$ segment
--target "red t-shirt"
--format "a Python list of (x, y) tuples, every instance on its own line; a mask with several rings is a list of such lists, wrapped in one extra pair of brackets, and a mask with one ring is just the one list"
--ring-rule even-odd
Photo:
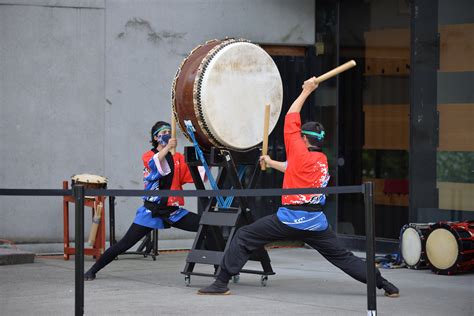
[[(185, 161), (184, 155), (180, 153), (176, 152), (173, 156), (174, 164), (174, 172), (172, 184), (170, 190), (183, 190), (182, 185), (186, 183), (193, 183), (192, 177), (188, 167)], [(181, 195), (177, 197), (168, 197), (168, 206), (177, 205), (184, 206), (184, 199)], [(143, 165), (144, 163), (144, 168), (149, 169), (148, 163), (152, 158), (155, 153), (151, 150), (142, 154)]]
[[(310, 152), (306, 146), (301, 134), (301, 124), (300, 113), (295, 112), (286, 114), (284, 128), (284, 138), (287, 161), (287, 167), (284, 175), (283, 184), (283, 188), (313, 188), (326, 187), (330, 177), (329, 175), (327, 159), (326, 155), (321, 152)], [(325, 197), (323, 194), (300, 194), (298, 195), (286, 195), (282, 196), (282, 204), (287, 205), (312, 204), (324, 203)]]

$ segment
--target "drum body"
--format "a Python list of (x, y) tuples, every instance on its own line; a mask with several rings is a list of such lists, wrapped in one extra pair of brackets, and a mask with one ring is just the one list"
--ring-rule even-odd
[(277, 68), (271, 57), (260, 47), (246, 40), (227, 39), (210, 41), (195, 48), (179, 67), (173, 83), (172, 92), (172, 103), (174, 116), (180, 128), (188, 139), (191, 140), (186, 129), (185, 121), (190, 121), (193, 125), (197, 142), (205, 149), (212, 147), (223, 147), (239, 151), (244, 151), (258, 145), (263, 139), (263, 132), (265, 105), (270, 103), (270, 111), (269, 132), (271, 132), (277, 123), (281, 110), (283, 93), (281, 77)]
[(425, 252), (426, 238), (428, 236), (430, 229), (430, 224), (410, 223), (402, 227), (400, 234), (400, 251), (403, 259), (408, 268), (415, 269), (420, 269), (427, 268), (426, 256)]
[(82, 185), (86, 188), (91, 189), (105, 189), (107, 186), (107, 178), (106, 178), (102, 176), (90, 174), (79, 174), (77, 175), (73, 175), (71, 178), (71, 186), (78, 185), (78, 184)]
[(447, 223), (443, 222), (437, 223), (431, 226), (431, 232), (428, 237), (426, 243), (426, 253), (428, 263), (432, 271), (441, 274), (446, 274), (450, 275), (462, 272), (474, 271), (474, 221), (467, 221), (458, 223)]

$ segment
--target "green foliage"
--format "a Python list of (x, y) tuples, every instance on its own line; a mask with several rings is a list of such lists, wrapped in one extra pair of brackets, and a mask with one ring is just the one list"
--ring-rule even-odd
[(366, 177), (388, 179), (408, 179), (408, 167), (409, 159), (408, 152), (403, 150), (363, 150), (362, 154), (363, 164), (363, 176)]
[(438, 152), (437, 161), (437, 178), (439, 182), (451, 182), (470, 183), (474, 183), (474, 152)]

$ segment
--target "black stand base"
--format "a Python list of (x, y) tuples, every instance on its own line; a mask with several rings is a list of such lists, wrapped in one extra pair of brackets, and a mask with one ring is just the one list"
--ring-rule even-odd
[[(255, 222), (251, 213), (248, 199), (244, 197), (236, 197), (231, 206), (227, 208), (218, 207), (217, 198), (199, 198), (198, 204), (201, 216), (200, 225), (192, 248), (187, 257), (184, 271), (186, 287), (190, 285), (191, 275), (210, 277), (216, 277), (220, 271), (219, 265), (236, 231), (240, 227)], [(236, 165), (251, 166), (252, 175), (245, 188), (254, 188), (260, 172), (260, 165), (258, 161), (261, 150), (257, 148), (246, 152), (236, 152), (212, 147), (210, 153), (205, 153), (206, 160), (209, 166), (220, 167), (216, 182), (218, 187), (222, 189), (230, 188), (243, 189), (244, 185), (239, 178)], [(267, 251), (262, 247), (253, 253), (250, 260), (259, 261), (262, 266), (262, 271), (242, 269), (239, 273), (261, 274), (261, 284), (265, 287), (269, 275), (275, 274), (272, 269)], [(206, 190), (198, 170), (198, 166), (202, 166), (201, 160), (197, 159), (194, 147), (185, 147), (185, 157), (197, 189)], [(215, 269), (214, 274), (194, 272), (194, 268), (197, 263), (202, 264), (214, 265)], [(233, 282), (238, 282), (239, 275), (233, 277)]]
[(137, 249), (136, 251), (128, 251), (120, 255), (128, 255), (132, 254), (137, 255), (142, 255), (146, 258), (149, 254), (152, 257), (153, 261), (156, 261), (156, 257), (159, 255), (158, 248), (158, 231), (159, 230), (155, 229), (153, 231), (149, 233), (143, 238), (141, 243)]

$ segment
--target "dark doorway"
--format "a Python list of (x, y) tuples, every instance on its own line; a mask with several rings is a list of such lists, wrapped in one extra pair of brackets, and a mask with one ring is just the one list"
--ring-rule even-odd
[[(339, 154), (338, 175), (339, 185), (357, 185), (367, 181), (375, 182), (375, 202), (376, 236), (394, 239), (398, 239), (401, 227), (408, 222), (408, 199), (409, 123), (410, 18), (408, 4), (401, 1), (360, 1), (340, 1), (340, 63), (350, 59), (356, 60), (358, 67), (340, 76), (339, 103)], [(338, 233), (365, 235), (363, 201), (359, 195), (339, 195), (338, 222)]]

